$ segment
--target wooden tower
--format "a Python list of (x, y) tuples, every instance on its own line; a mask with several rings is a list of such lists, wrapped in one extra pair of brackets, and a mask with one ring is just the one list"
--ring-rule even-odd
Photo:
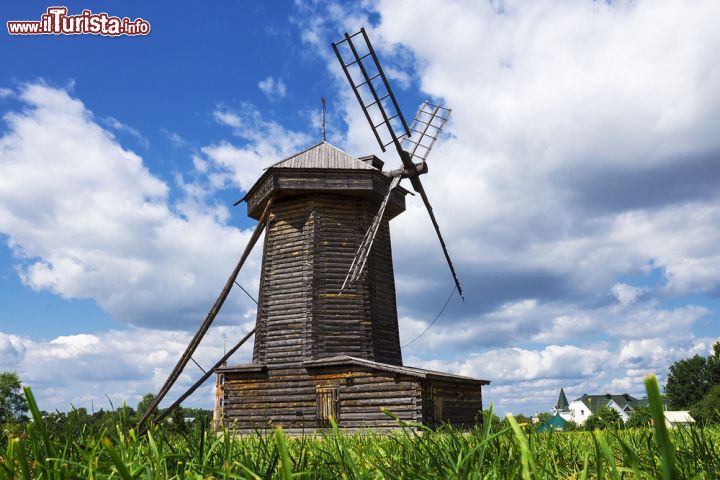
[(382, 163), (376, 156), (356, 158), (325, 142), (271, 166), (245, 196), (250, 217), (258, 218), (272, 198), (266, 230), (252, 363), (225, 367), (217, 371), (224, 381), (221, 387), (224, 423), (244, 432), (279, 424), (290, 430), (309, 430), (327, 427), (332, 417), (344, 428), (397, 428), (397, 422), (381, 411), (385, 408), (404, 420), (433, 424), (446, 421), (460, 425), (473, 424), (482, 408), (481, 387), (486, 381), (403, 366), (400, 348), (389, 227), (389, 220), (404, 211), (407, 189), (393, 188), (363, 271), (358, 280), (339, 293), (361, 242), (382, 204), (392, 180), (382, 172)]
[[(278, 425), (297, 432), (328, 427), (332, 418), (343, 428), (396, 428), (397, 421), (382, 411), (387, 410), (403, 420), (435, 425), (447, 422), (454, 425), (469, 425), (481, 420), (483, 380), (403, 366), (399, 337), (389, 221), (404, 211), (407, 191), (399, 183), (406, 178), (424, 203), (460, 296), (464, 294), (420, 176), (428, 172), (426, 161), (452, 110), (426, 101), (421, 106), (409, 128), (364, 29), (332, 45), (343, 70), (383, 153), (392, 144), (403, 166), (383, 172), (383, 162), (375, 156), (356, 158), (325, 142), (323, 109), (323, 142), (270, 166), (244, 197), (250, 217), (260, 220), (241, 258), (200, 327), (139, 422), (139, 432), (185, 368), (222, 307), (244, 263), (264, 229), (265, 236), (256, 326), (180, 397), (154, 419), (160, 421), (202, 385), (213, 373), (217, 374), (214, 428), (224, 425), (246, 432)], [(228, 366), (225, 362), (254, 334), (255, 338), (252, 363)]]

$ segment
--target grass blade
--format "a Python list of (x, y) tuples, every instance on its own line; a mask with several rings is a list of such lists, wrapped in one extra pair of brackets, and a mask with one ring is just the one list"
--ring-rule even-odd
[(528, 443), (527, 439), (512, 415), (507, 415), (507, 419), (515, 435), (516, 440), (519, 445), (521, 454), (522, 472), (523, 479), (530, 480), (534, 477), (534, 473), (536, 472), (536, 468), (533, 456)]
[(119, 453), (112, 444), (112, 443), (109, 439), (105, 438), (102, 442), (104, 448), (110, 457), (117, 470), (121, 477), (125, 480), (131, 480), (133, 478)]
[(655, 376), (652, 375), (645, 378), (645, 382), (648, 398), (650, 411), (654, 422), (655, 438), (660, 451), (662, 475), (664, 480), (673, 480), (677, 478), (675, 470), (675, 462), (674, 447), (670, 439), (667, 429), (657, 380)]

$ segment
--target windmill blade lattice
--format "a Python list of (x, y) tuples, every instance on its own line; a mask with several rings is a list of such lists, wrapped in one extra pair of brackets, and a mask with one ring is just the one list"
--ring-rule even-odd
[(411, 133), (373, 48), (363, 27), (359, 32), (352, 35), (345, 33), (345, 39), (332, 44), (333, 48), (354, 93), (364, 113), (383, 152), (390, 145), (394, 144), (399, 153), (401, 150), (400, 139), (411, 136)]
[(410, 127), (410, 132), (418, 134), (412, 138), (406, 136), (402, 140), (403, 149), (407, 151), (413, 161), (425, 162), (429, 154), (440, 135), (451, 114), (452, 110), (439, 105), (433, 104), (428, 101), (424, 101), (420, 106), (416, 114)]
[(388, 188), (388, 191), (383, 200), (378, 211), (373, 219), (370, 226), (366, 232), (354, 257), (350, 268), (340, 290), (341, 293), (348, 285), (354, 282), (360, 277), (370, 253), (375, 237), (378, 231), (391, 194), (402, 178), (398, 176), (393, 178)]
[[(438, 138), (452, 110), (426, 101), (420, 107), (413, 121), (412, 128), (408, 127), (406, 122), (365, 30), (361, 30), (353, 35), (346, 33), (344, 39), (332, 45), (341, 66), (379, 145), (384, 153), (389, 145), (394, 145), (403, 165), (401, 169), (384, 173), (394, 178), (379, 211), (365, 235), (356, 253), (341, 290), (359, 278), (363, 270), (379, 227), (390, 194), (402, 178), (408, 178), (414, 190), (420, 194), (433, 224), (458, 291), (463, 298), (463, 292), (425, 190), (420, 180), (420, 174), (427, 172), (425, 161)], [(413, 133), (419, 134), (411, 139)], [(415, 164), (414, 159), (418, 159), (419, 163)]]

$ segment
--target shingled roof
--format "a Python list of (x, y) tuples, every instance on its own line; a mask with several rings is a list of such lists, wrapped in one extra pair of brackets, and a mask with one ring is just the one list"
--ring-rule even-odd
[(633, 404), (638, 401), (638, 399), (628, 394), (621, 394), (621, 395), (606, 393), (607, 394), (595, 395), (591, 395), (585, 394), (574, 400), (581, 401), (586, 405), (587, 405), (591, 412), (595, 412), (600, 408), (608, 405), (608, 404), (612, 399), (621, 409), (625, 410), (628, 407), (633, 410)]
[(361, 160), (326, 142), (322, 142), (307, 149), (282, 160), (267, 168), (269, 169), (290, 168), (305, 168), (332, 169), (373, 170), (376, 169), (369, 163)]

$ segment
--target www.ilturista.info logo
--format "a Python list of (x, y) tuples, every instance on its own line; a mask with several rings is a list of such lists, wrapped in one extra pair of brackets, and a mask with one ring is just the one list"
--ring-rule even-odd
[(142, 18), (131, 20), (127, 17), (123, 18), (111, 16), (104, 12), (100, 13), (93, 13), (86, 8), (80, 15), (68, 15), (68, 7), (54, 6), (48, 8), (46, 13), (42, 15), (40, 21), (7, 21), (8, 33), (12, 35), (65, 35), (88, 34), (108, 36), (135, 35), (148, 35), (150, 31), (150, 23)]

